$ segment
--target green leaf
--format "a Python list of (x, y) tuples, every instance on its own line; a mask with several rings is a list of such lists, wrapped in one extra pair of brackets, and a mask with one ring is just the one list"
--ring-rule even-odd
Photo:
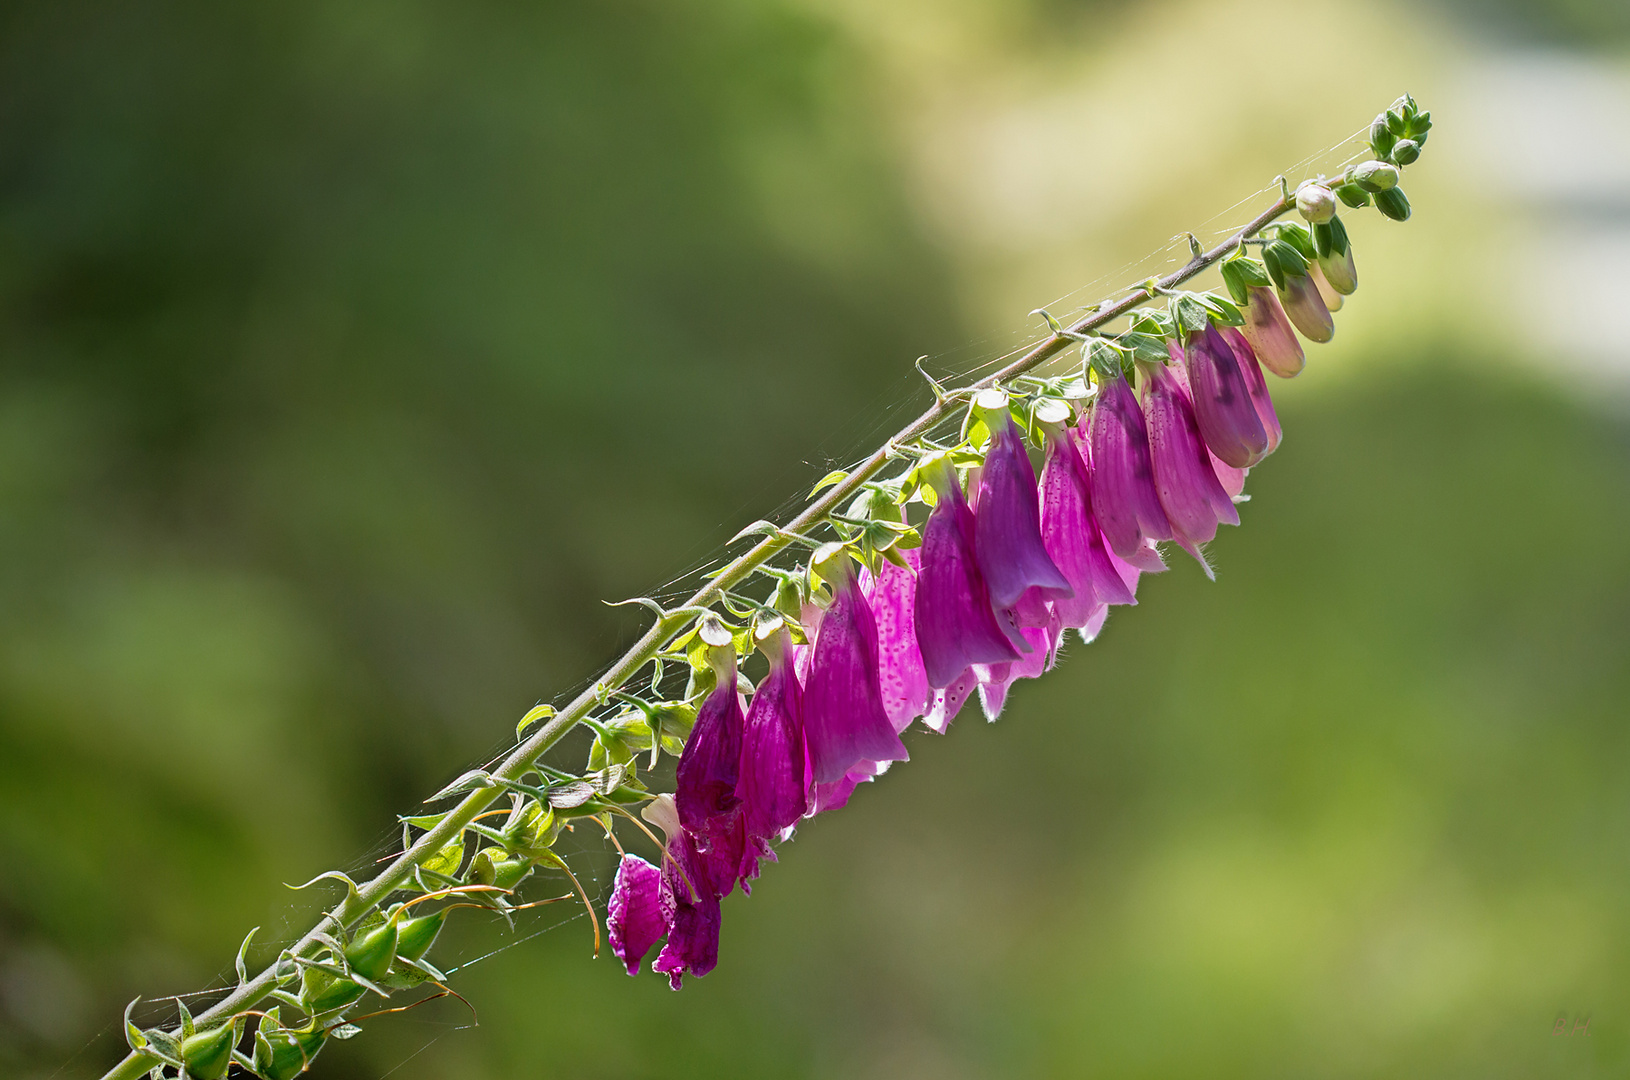
[(479, 789), (497, 786), (485, 769), (472, 769), (462, 774), (424, 802), (434, 802), (455, 795)]
[(465, 848), (463, 832), (421, 864), (421, 869), (433, 874), (455, 877), (463, 861)]
[(820, 479), (810, 491), (810, 497), (812, 498), (825, 488), (835, 485), (847, 478), (849, 474), (846, 470), (833, 470)]
[(518, 742), (529, 727), (541, 720), (554, 716), (556, 712), (553, 706), (541, 703), (536, 705), (525, 714), (518, 723), (516, 729), (516, 735)]
[(238, 979), (238, 988), (244, 986), (249, 980), (246, 959), (247, 951), (254, 937), (261, 927), (257, 926), (249, 931), (241, 943), (235, 959), (235, 969)]

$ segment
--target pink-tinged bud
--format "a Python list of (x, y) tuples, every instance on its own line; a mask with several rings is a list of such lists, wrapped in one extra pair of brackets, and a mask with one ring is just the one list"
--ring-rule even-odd
[(1241, 329), (1262, 363), (1277, 376), (1284, 378), (1294, 377), (1305, 367), (1305, 354), (1278, 299), (1268, 287), (1254, 286), (1248, 289), (1249, 302), (1242, 310), (1245, 321)]
[(1321, 184), (1310, 182), (1304, 184), (1296, 191), (1295, 200), (1298, 212), (1311, 224), (1325, 224), (1336, 214), (1337, 206), (1335, 195), (1331, 189)]
[(1134, 394), (1124, 377), (1119, 376), (1102, 384), (1087, 422), (1094, 509), (1104, 536), (1112, 550), (1123, 559), (1134, 559), (1148, 541), (1171, 539), (1171, 531), (1156, 494), (1145, 421)]
[(1072, 588), (1072, 596), (1053, 600), (1053, 611), (1063, 628), (1086, 629), (1106, 605), (1136, 603), (1134, 596), (1112, 562), (1093, 510), (1088, 464), (1080, 453), (1080, 435), (1069, 427), (1048, 431), (1048, 455), (1040, 481), (1042, 538), (1049, 554)]
[(1279, 293), (1279, 298), (1289, 319), (1303, 336), (1317, 343), (1326, 343), (1332, 339), (1334, 331), (1334, 323), (1329, 310), (1319, 293), (1316, 285), (1310, 277), (1302, 275), (1286, 275), (1285, 286)]
[(608, 933), (613, 954), (624, 963), (629, 975), (636, 975), (641, 961), (655, 943), (669, 931), (662, 914), (660, 898), (661, 875), (657, 868), (636, 855), (625, 854), (618, 868), (607, 910)]
[(876, 622), (855, 578), (848, 574), (834, 586), (834, 600), (820, 620), (808, 679), (804, 691), (804, 731), (814, 782), (824, 783), (839, 780), (856, 762), (906, 760), (908, 755), (883, 706), (879, 681), (879, 649)]
[(1041, 537), (1036, 475), (1018, 427), (1009, 417), (1006, 426), (994, 432), (981, 474), (975, 526), (975, 549), (978, 565), (989, 590), (992, 605), (999, 610), (1013, 608), (1028, 589), (1035, 588), (1043, 599), (1069, 596), (1072, 588), (1050, 558)]
[(1314, 262), (1310, 267), (1310, 275), (1321, 298), (1330, 312), (1334, 313), (1340, 310), (1344, 303), (1344, 296), (1334, 288), (1325, 276), (1320, 263)]
[[(1204, 442), (1219, 459), (1236, 468), (1249, 468), (1269, 452), (1269, 438), (1246, 386), (1245, 378), (1232, 348), (1216, 327), (1208, 323), (1204, 330), (1190, 333), (1182, 353), (1195, 419)], [(1177, 350), (1174, 342), (1171, 346), (1174, 355)]]
[(742, 741), (740, 774), (736, 792), (742, 804), (748, 837), (767, 838), (796, 823), (806, 812), (806, 752), (803, 732), (801, 691), (792, 662), (790, 642), (784, 630), (778, 633), (780, 648), (775, 648), (768, 675), (760, 682), (746, 714)]
[(929, 688), (944, 688), (973, 664), (1004, 662), (1021, 656), (999, 625), (976, 555), (974, 515), (954, 477), (939, 493), (939, 499), (925, 526), (915, 593), (915, 630)]
[(1152, 459), (1160, 498), (1171, 525), (1174, 539), (1200, 563), (1209, 577), (1213, 575), (1200, 547), (1214, 538), (1219, 522), (1238, 525), (1238, 513), (1213, 468), (1187, 393), (1174, 374), (1163, 366), (1155, 366), (1144, 388), (1144, 404), (1148, 418)]
[(1356, 267), (1352, 246), (1349, 244), (1344, 251), (1331, 250), (1319, 256), (1316, 265), (1321, 271), (1328, 286), (1338, 294), (1350, 295), (1356, 291), (1357, 280)]
[(1282, 428), (1271, 400), (1266, 382), (1255, 354), (1248, 340), (1236, 328), (1225, 328), (1220, 332), (1233, 351), (1257, 415), (1268, 437), (1267, 454), (1274, 452), (1282, 440)]

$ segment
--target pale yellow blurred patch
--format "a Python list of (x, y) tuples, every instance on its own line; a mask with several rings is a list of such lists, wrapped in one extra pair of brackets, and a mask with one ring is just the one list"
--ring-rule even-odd
[[(1358, 133), (1402, 91), (1413, 92), (1437, 123), (1422, 159), (1404, 178), (1415, 216), (1400, 226), (1371, 209), (1344, 213), (1357, 253), (1361, 288), (1338, 316), (1338, 336), (1329, 347), (1310, 347), (1309, 375), (1280, 391), (1340, 385), (1327, 375), (1386, 368), (1396, 355), (1417, 363), (1423, 343), (1500, 360), (1544, 358), (1618, 364), (1599, 334), (1549, 335), (1537, 307), (1551, 303), (1535, 258), (1558, 260), (1559, 225), (1535, 207), (1534, 190), (1494, 179), (1504, 155), (1525, 153), (1501, 128), (1500, 89), (1517, 94), (1506, 59), (1420, 6), (1311, 0), (1290, 7), (1258, 0), (1186, 0), (1136, 5), (1093, 23), (1038, 29), (1027, 6), (1009, 2), (807, 0), (867, 43), (890, 81), (887, 94), (926, 223), (951, 255), (971, 324), (996, 334), (995, 347), (1016, 347), (1039, 325), (1026, 312), (1044, 303), (1060, 317), (1187, 259), (1186, 231), (1214, 243), (1265, 204), (1280, 172), (1295, 181), (1368, 154)], [(1571, 248), (1611, 264), (1620, 252), (1587, 222)], [(1621, 119), (1630, 139), (1630, 113), (1587, 87), (1609, 129)], [(1549, 146), (1536, 167), (1560, 172), (1568, 147)], [(1586, 62), (1569, 56), (1560, 62), (1571, 72)], [(1199, 278), (1198, 287), (1218, 287), (1215, 274)]]

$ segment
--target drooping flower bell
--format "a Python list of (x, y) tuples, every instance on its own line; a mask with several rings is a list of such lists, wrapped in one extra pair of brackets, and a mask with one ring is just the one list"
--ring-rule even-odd
[(986, 412), (993, 436), (981, 471), (977, 513), (975, 517), (975, 549), (978, 566), (988, 588), (991, 604), (999, 610), (1013, 608), (1028, 590), (1034, 589), (1042, 601), (1072, 596), (1072, 587), (1050, 557), (1042, 540), (1036, 476), (1021, 433), (1008, 412), (1004, 398), (999, 409)]
[(1299, 373), (1305, 365), (1305, 353), (1279, 301), (1271, 289), (1265, 286), (1250, 286), (1247, 291), (1249, 301), (1241, 308), (1245, 321), (1241, 331), (1250, 343), (1262, 364), (1279, 377), (1290, 378)]
[(705, 619), (699, 631), (708, 648), (708, 660), (716, 679), (715, 687), (704, 699), (677, 766), (675, 795), (680, 822), (686, 830), (705, 836), (719, 828), (739, 803), (737, 793), (744, 721), (740, 705), (735, 652), (728, 632), (715, 621)]
[(792, 660), (791, 640), (785, 628), (775, 628), (761, 644), (771, 668), (755, 692), (745, 718), (737, 793), (742, 806), (748, 838), (769, 838), (797, 822), (807, 810), (806, 754), (803, 731), (801, 692)]
[(635, 975), (643, 958), (661, 937), (668, 933), (668, 925), (663, 916), (660, 898), (661, 874), (658, 868), (636, 855), (625, 853), (618, 867), (607, 909), (608, 936), (613, 954), (622, 961), (630, 975)]
[(1238, 512), (1218, 477), (1202, 438), (1187, 392), (1174, 373), (1163, 365), (1151, 365), (1144, 386), (1144, 405), (1148, 416), (1151, 452), (1160, 499), (1172, 526), (1174, 539), (1200, 563), (1209, 578), (1214, 575), (1200, 548), (1215, 537), (1218, 523), (1239, 524)]
[(914, 598), (915, 632), (929, 688), (944, 688), (974, 664), (1012, 661), (1021, 655), (1000, 626), (976, 555), (976, 523), (951, 464), (943, 461), (927, 467), (927, 478), (937, 495), (936, 504), (925, 525)]
[(1046, 550), (1072, 588), (1072, 596), (1054, 599), (1053, 608), (1063, 628), (1082, 630), (1090, 626), (1102, 608), (1112, 604), (1134, 604), (1133, 594), (1111, 560), (1095, 516), (1087, 461), (1082, 457), (1083, 441), (1078, 431), (1065, 425), (1046, 426), (1047, 454), (1040, 483), (1041, 534)]
[(689, 834), (683, 830), (671, 839), (661, 873), (659, 900), (660, 909), (668, 928), (667, 940), (652, 967), (653, 972), (669, 975), (671, 989), (680, 990), (684, 974), (702, 978), (716, 967), (721, 923), (720, 898), (708, 884), (709, 871), (696, 852)]
[(1131, 561), (1142, 557), (1148, 541), (1171, 539), (1171, 531), (1155, 489), (1145, 420), (1136, 397), (1123, 376), (1117, 375), (1101, 383), (1087, 423), (1094, 510), (1109, 548), (1122, 558)]
[(1227, 327), (1220, 332), (1233, 351), (1255, 410), (1268, 438), (1267, 454), (1274, 453), (1282, 440), (1282, 427), (1277, 417), (1266, 382), (1254, 350), (1248, 340), (1237, 328)]
[[(1269, 452), (1269, 439), (1246, 384), (1246, 378), (1228, 340), (1208, 321), (1204, 329), (1189, 333), (1181, 353), (1191, 394), (1195, 419), (1204, 442), (1219, 459), (1236, 468), (1250, 468)], [(1179, 351), (1174, 343), (1168, 343), (1175, 360)]]
[(874, 619), (845, 553), (839, 549), (817, 555), (818, 572), (833, 584), (833, 600), (820, 619), (803, 698), (805, 739), (814, 783), (839, 780), (856, 762), (905, 760), (909, 757), (883, 706), (879, 681), (878, 635)]
[(877, 625), (879, 644), (879, 681), (885, 710), (897, 733), (902, 731), (927, 710), (931, 693), (916, 633), (915, 602), (916, 584), (921, 562), (921, 548), (892, 551), (904, 566), (885, 558), (877, 575), (862, 570), (862, 586)]

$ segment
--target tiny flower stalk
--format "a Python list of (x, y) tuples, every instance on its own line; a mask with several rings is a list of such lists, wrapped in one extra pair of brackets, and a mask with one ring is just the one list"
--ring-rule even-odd
[[(976, 692), (988, 718), (1000, 714), (1017, 679), (1040, 677), (1055, 665), (1068, 630), (1091, 642), (1113, 606), (1134, 604), (1140, 573), (1165, 569), (1157, 545), (1170, 539), (1202, 563), (1220, 524), (1237, 524), (1246, 474), (1279, 446), (1283, 435), (1262, 368), (1287, 378), (1304, 370), (1303, 342), (1331, 340), (1334, 310), (1358, 282), (1342, 206), (1408, 218), (1399, 169), (1421, 158), (1431, 119), (1405, 96), (1371, 126), (1374, 160), (1282, 193), (1248, 225), (1221, 244), (1162, 278), (1134, 284), (1066, 328), (1048, 316), (1048, 337), (997, 372), (956, 390), (934, 382), (934, 405), (861, 463), (823, 478), (808, 507), (783, 526), (760, 521), (743, 534), (758, 537), (674, 608), (642, 597), (657, 619), (628, 652), (571, 702), (528, 710), (503, 761), (462, 774), (427, 801), (443, 809), (403, 818), (403, 852), (368, 882), (346, 881), (346, 898), (256, 975), (238, 957), (238, 983), (196, 1020), (179, 1006), (177, 1030), (124, 1025), (131, 1051), (106, 1080), (135, 1080), (145, 1074), (218, 1080), (236, 1063), (265, 1080), (291, 1080), (307, 1071), (329, 1039), (355, 1035), (360, 1001), (446, 980), (429, 960), (452, 903), (426, 915), (407, 915), (414, 904), (467, 893), (504, 918), (523, 907), (517, 892), (533, 875), (565, 874), (594, 908), (555, 842), (565, 829), (589, 827), (654, 850), (621, 856), (605, 912), (613, 954), (631, 975), (647, 962), (675, 988), (717, 966), (725, 898), (752, 882), (779, 842), (908, 756), (903, 736), (917, 720), (942, 733)], [(546, 764), (543, 755), (580, 724), (595, 736), (581, 774)], [(288, 1029), (271, 1006), (257, 1023), (249, 1058), (237, 1050), (244, 1018), (268, 995), (301, 1014)], [(1214, 265), (1233, 299), (1176, 288)], [(651, 790), (663, 754), (678, 758), (672, 794)], [(775, 582), (768, 598), (743, 592), (760, 572)], [(1079, 342), (1086, 364), (1065, 369), (1066, 351)], [(1044, 461), (1038, 478), (1028, 441), (1039, 441)]]

